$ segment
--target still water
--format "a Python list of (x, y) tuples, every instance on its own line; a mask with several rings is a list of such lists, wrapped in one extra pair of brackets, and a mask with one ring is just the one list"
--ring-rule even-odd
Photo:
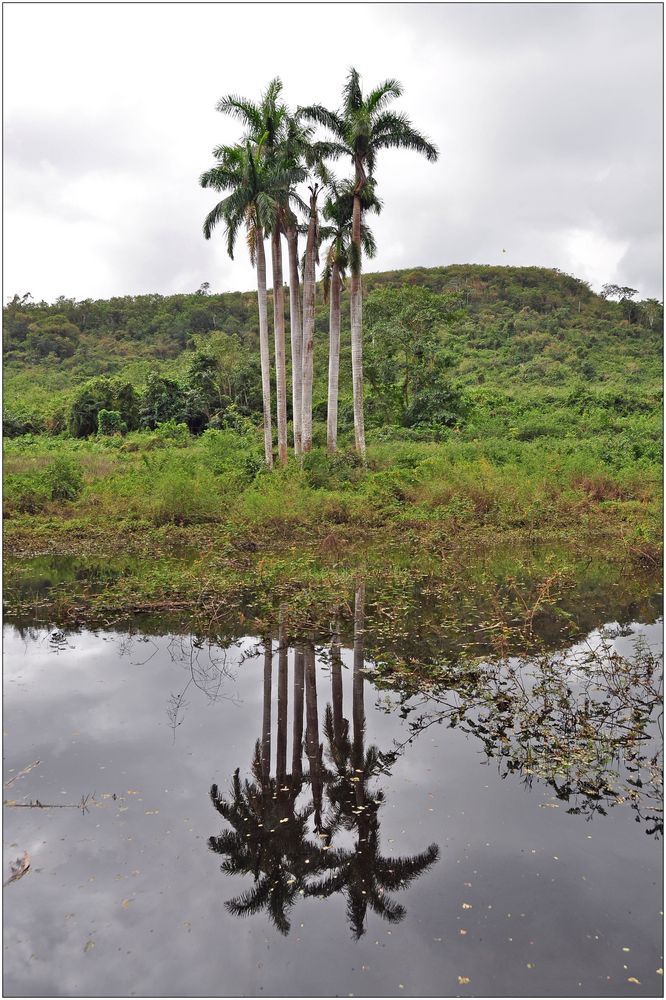
[(4, 989), (7, 996), (657, 996), (662, 994), (661, 789), (660, 624), (608, 625), (567, 650), (452, 668), (443, 681), (419, 686), (380, 677), (364, 645), (363, 594), (359, 591), (349, 640), (242, 636), (224, 647), (186, 635), (147, 635), (139, 629), (59, 632), (50, 627), (5, 627), (4, 879), (26, 851), (31, 867), (4, 889)]

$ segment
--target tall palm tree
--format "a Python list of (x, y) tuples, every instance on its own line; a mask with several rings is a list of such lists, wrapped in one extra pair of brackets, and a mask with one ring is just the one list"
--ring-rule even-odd
[(365, 438), (363, 404), (362, 321), (361, 254), (362, 190), (374, 173), (378, 151), (387, 148), (406, 148), (422, 153), (430, 162), (438, 158), (438, 149), (415, 129), (404, 114), (386, 110), (388, 104), (402, 94), (402, 87), (398, 81), (390, 79), (380, 84), (364, 97), (359, 74), (353, 67), (349, 72), (342, 94), (342, 108), (337, 112), (333, 112), (318, 104), (301, 110), (304, 118), (317, 122), (327, 128), (352, 161), (355, 174), (352, 219), (351, 263), (351, 291), (350, 300), (355, 437), (357, 450), (365, 456)]
[[(244, 141), (253, 143), (274, 164), (286, 135), (288, 114), (286, 105), (280, 99), (283, 84), (277, 76), (270, 82), (257, 103), (236, 95), (228, 95), (218, 101), (217, 110), (240, 121), (245, 126)], [(286, 369), (281, 237), (282, 227), (282, 218), (289, 196), (290, 184), (286, 184), (282, 191), (275, 191), (269, 230), (271, 235), (276, 382), (277, 410), (278, 453), (281, 464), (287, 463)]]
[(271, 414), (270, 363), (268, 340), (268, 326), (264, 234), (271, 224), (270, 203), (267, 203), (267, 175), (260, 158), (260, 153), (248, 143), (244, 146), (218, 147), (212, 152), (218, 161), (215, 167), (203, 173), (200, 178), (201, 187), (230, 193), (213, 208), (204, 221), (203, 231), (206, 239), (210, 239), (215, 226), (221, 223), (226, 230), (228, 255), (233, 259), (235, 243), (241, 226), (246, 228), (248, 248), (252, 265), (256, 264), (263, 407), (265, 462), (270, 469), (273, 465)]
[[(321, 238), (331, 240), (326, 253), (323, 278), (324, 298), (330, 300), (328, 402), (327, 407), (327, 449), (331, 454), (337, 449), (337, 424), (341, 315), (341, 294), (350, 259), (354, 183), (348, 180), (340, 182), (332, 181), (322, 212), (324, 219), (331, 224), (320, 229)], [(382, 205), (375, 192), (375, 181), (370, 177), (362, 192), (363, 210), (380, 213)], [(361, 238), (363, 251), (367, 257), (375, 257), (376, 244), (372, 233), (366, 224), (361, 224)]]

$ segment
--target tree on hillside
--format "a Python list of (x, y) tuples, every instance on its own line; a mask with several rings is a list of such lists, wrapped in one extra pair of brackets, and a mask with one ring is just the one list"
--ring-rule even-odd
[(399, 82), (389, 78), (364, 97), (358, 72), (352, 67), (343, 90), (342, 108), (335, 113), (318, 104), (302, 109), (303, 116), (326, 127), (352, 161), (355, 173), (353, 199), (351, 254), (351, 326), (355, 437), (357, 451), (365, 455), (365, 441), (363, 400), (361, 259), (362, 253), (361, 227), (362, 219), (362, 190), (373, 175), (379, 150), (393, 147), (413, 150), (423, 154), (430, 162), (438, 158), (438, 149), (415, 129), (404, 114), (386, 110), (388, 104), (403, 93)]

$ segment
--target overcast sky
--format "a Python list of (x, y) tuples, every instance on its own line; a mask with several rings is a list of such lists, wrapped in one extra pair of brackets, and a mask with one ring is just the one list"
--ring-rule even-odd
[(200, 227), (216, 196), (198, 185), (199, 174), (213, 164), (212, 147), (239, 138), (239, 126), (214, 110), (218, 98), (232, 91), (256, 99), (270, 78), (280, 75), (289, 104), (321, 102), (336, 109), (348, 66), (355, 65), (368, 88), (390, 76), (402, 81), (405, 95), (395, 104), (440, 148), (440, 161), (434, 165), (407, 151), (382, 152), (376, 172), (385, 212), (373, 223), (380, 251), (370, 270), (471, 263), (554, 266), (599, 286), (608, 281), (638, 288), (642, 297), (662, 297), (662, 42), (661, 4), (65, 4), (4, 4), (5, 298), (28, 291), (37, 299), (194, 291), (206, 280), (215, 291), (253, 288), (255, 278), (241, 242), (233, 262), (226, 256), (222, 233), (205, 242)]

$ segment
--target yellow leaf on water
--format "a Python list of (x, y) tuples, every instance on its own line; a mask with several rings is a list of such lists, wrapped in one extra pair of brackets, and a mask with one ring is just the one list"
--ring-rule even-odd
[(466, 903), (462, 903), (462, 908), (465, 909), (470, 909), (472, 908), (472, 904)]
[(86, 953), (93, 949), (95, 946), (95, 942), (92, 940), (90, 940), (85, 944), (84, 949), (84, 953)]
[(639, 980), (635, 977), (628, 977), (627, 981), (631, 983), (640, 985), (641, 984)]
[(129, 906), (133, 901), (131, 898), (127, 898), (122, 900), (122, 904), (121, 904), (123, 908), (127, 909)]
[(656, 974), (663, 976), (664, 973), (663, 968), (662, 969), (661, 967), (656, 970)]
[(470, 982), (470, 978), (466, 976), (460, 976), (460, 974), (457, 978), (460, 985), (464, 985), (469, 983)]

